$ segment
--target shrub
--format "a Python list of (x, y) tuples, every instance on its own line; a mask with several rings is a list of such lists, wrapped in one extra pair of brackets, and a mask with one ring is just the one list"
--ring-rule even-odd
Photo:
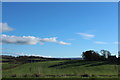
[(28, 77), (28, 75), (26, 74), (24, 75), (22, 76), (24, 77)]
[(40, 74), (34, 74), (31, 76), (36, 77), (40, 77)]
[(83, 75), (80, 76), (82, 77), (89, 77), (91, 76), (87, 74), (83, 74)]
[(10, 76), (12, 77), (16, 77), (16, 74), (12, 75)]
[(92, 74), (91, 77), (95, 77), (96, 76)]

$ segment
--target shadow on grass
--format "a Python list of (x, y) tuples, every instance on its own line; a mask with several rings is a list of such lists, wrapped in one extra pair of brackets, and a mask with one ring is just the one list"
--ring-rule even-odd
[(71, 67), (81, 66), (90, 67), (96, 66), (107, 65), (107, 64), (114, 65), (112, 64), (117, 65), (117, 62), (113, 61), (89, 61), (77, 60), (73, 60), (75, 61), (71, 60), (69, 61), (61, 62), (57, 64), (49, 66), (48, 68), (52, 68), (61, 69)]
[(90, 64), (90, 62), (84, 61), (85, 62), (78, 60), (73, 60), (75, 61), (71, 60), (69, 61), (61, 62), (57, 64), (49, 66), (48, 68), (54, 68), (52, 67), (59, 69), (70, 67), (76, 66), (80, 66), (88, 64)]

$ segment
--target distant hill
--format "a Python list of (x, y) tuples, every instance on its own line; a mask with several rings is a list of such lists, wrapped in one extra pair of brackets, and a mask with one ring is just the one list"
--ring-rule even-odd
[(82, 58), (57, 58), (55, 59), (66, 60), (82, 60)]
[(50, 58), (38, 56), (16, 56), (18, 57), (6, 55), (1, 55), (2, 59), (1, 58), (0, 62), (36, 62), (45, 61), (58, 60), (82, 60), (82, 58)]

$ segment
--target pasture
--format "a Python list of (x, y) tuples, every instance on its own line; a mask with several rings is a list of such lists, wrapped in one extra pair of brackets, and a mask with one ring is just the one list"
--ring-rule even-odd
[(3, 63), (2, 68), (3, 68), (2, 75), (4, 78), (11, 77), (20, 77), (18, 78), (27, 77), (82, 77), (82, 75), (87, 75), (87, 77), (117, 77), (118, 73), (118, 68), (119, 66), (115, 64), (108, 63), (105, 61), (90, 61), (74, 60), (59, 60), (57, 61), (49, 61), (37, 62), (22, 64), (5, 63)]

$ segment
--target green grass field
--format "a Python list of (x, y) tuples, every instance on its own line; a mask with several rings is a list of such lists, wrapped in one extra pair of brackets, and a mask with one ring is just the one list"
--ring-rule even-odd
[(4, 78), (1, 80), (120, 80), (120, 78)]
[[(104, 61), (85, 61), (77, 60), (67, 61), (63, 60), (65, 61), (48, 61), (40, 62), (30, 63), (22, 64), (18, 66), (15, 66), (18, 64), (3, 63), (3, 69), (2, 74), (3, 72), (3, 77), (10, 77), (14, 75), (16, 75), (16, 77), (24, 77), (26, 75), (27, 77), (31, 77), (32, 75), (39, 74), (40, 76), (49, 75), (73, 75), (73, 77), (76, 76), (83, 75), (85, 74), (97, 76), (98, 75), (118, 75), (118, 65), (112, 64), (108, 64)], [(10, 67), (12, 68), (9, 68)], [(6, 68), (8, 69), (5, 69)]]

